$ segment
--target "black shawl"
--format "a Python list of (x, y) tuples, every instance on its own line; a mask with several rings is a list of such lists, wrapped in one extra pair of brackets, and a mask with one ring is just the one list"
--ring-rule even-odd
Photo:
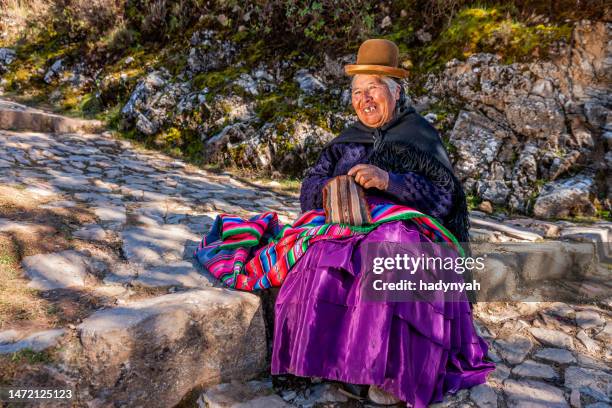
[(469, 222), (466, 199), (461, 182), (455, 177), (452, 165), (437, 130), (410, 106), (405, 106), (390, 122), (379, 128), (370, 128), (359, 122), (354, 123), (342, 131), (340, 135), (329, 142), (325, 147), (337, 143), (352, 143), (373, 144), (374, 146), (368, 162), (386, 171), (397, 173), (416, 172), (426, 177), (434, 183), (445, 187), (451, 185), (453, 192), (453, 204), (450, 213), (440, 221), (462, 243), (469, 243)]

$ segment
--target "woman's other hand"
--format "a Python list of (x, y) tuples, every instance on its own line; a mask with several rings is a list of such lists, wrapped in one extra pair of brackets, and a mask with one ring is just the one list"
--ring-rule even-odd
[(357, 164), (350, 169), (347, 174), (350, 176), (354, 176), (356, 182), (363, 187), (367, 189), (370, 188), (376, 188), (384, 192), (387, 189), (389, 181), (389, 174), (385, 171), (373, 165), (365, 164)]

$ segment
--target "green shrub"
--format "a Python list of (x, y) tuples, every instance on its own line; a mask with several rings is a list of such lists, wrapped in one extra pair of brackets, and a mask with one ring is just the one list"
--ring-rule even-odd
[(498, 7), (469, 7), (461, 10), (446, 29), (429, 45), (422, 50), (421, 65), (420, 69), (426, 71), (439, 68), (452, 58), (464, 59), (475, 53), (484, 52), (494, 53), (502, 56), (505, 63), (510, 63), (527, 60), (537, 56), (543, 56), (554, 41), (568, 39), (571, 33), (571, 26), (567, 25), (544, 24), (530, 25), (512, 18), (507, 5)]

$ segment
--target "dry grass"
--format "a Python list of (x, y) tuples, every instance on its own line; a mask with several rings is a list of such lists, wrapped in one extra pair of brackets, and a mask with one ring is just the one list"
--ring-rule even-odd
[(51, 292), (42, 293), (27, 287), (29, 281), (24, 276), (21, 267), (21, 262), (24, 257), (36, 254), (54, 252), (72, 248), (71, 231), (82, 223), (94, 221), (94, 217), (85, 210), (73, 209), (61, 209), (47, 210), (39, 208), (44, 201), (34, 198), (21, 189), (7, 186), (0, 186), (0, 218), (18, 222), (15, 227), (0, 232), (0, 330), (11, 328), (29, 331), (39, 328), (51, 327), (67, 321), (75, 321), (83, 316), (82, 309), (89, 310), (97, 306), (97, 302), (80, 293), (69, 295)]
[(0, 0), (0, 43), (6, 43), (7, 45), (27, 33), (41, 23), (48, 14), (50, 9), (50, 2), (43, 0)]
[(14, 242), (8, 234), (0, 233), (0, 331), (9, 327), (16, 327), (31, 326), (36, 321), (35, 325), (44, 327), (52, 325), (47, 313), (47, 302), (39, 298), (37, 291), (27, 288), (28, 281), (22, 277), (19, 260), (18, 250)]

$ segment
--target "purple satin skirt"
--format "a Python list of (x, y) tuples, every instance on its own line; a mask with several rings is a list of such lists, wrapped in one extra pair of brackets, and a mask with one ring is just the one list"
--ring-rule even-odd
[[(369, 243), (384, 242), (411, 243), (426, 240), (411, 223), (398, 221), (384, 224), (368, 234), (345, 239), (320, 242), (313, 245), (288, 274), (280, 290), (275, 305), (275, 321), (271, 372), (276, 375), (288, 373), (305, 377), (318, 377), (350, 383), (376, 385), (416, 408), (440, 401), (447, 392), (453, 393), (485, 382), (487, 374), (495, 368), (494, 364), (483, 360), (487, 354), (487, 345), (475, 332), (468, 300), (456, 302), (374, 302), (361, 300), (359, 288), (361, 263), (355, 263), (355, 252)], [(394, 253), (381, 256), (394, 257)]]

